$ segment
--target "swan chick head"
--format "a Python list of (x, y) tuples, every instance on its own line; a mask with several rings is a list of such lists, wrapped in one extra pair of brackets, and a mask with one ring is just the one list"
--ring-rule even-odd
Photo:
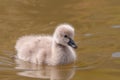
[(64, 46), (70, 46), (74, 48), (77, 48), (77, 46), (73, 40), (74, 38), (74, 29), (71, 25), (67, 24), (63, 24), (59, 25), (56, 29), (54, 33), (54, 39), (56, 43)]

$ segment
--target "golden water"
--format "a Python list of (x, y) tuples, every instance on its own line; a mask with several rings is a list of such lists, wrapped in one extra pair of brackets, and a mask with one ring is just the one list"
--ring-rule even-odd
[[(47, 80), (100, 80), (120, 80), (120, 1), (118, 0), (0, 0), (0, 80)], [(25, 35), (36, 34), (52, 34), (56, 26), (62, 23), (67, 23), (72, 24), (75, 28), (76, 32), (75, 39), (79, 48), (76, 50), (77, 56), (77, 60), (75, 64), (71, 65), (67, 65), (54, 67), (48, 66), (40, 66), (26, 62), (25, 62), (18, 60), (14, 60), (13, 56), (16, 54), (14, 47), (15, 44), (18, 37)]]

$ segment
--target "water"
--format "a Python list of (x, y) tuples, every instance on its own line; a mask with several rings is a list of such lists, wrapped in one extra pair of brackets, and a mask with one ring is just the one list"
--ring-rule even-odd
[[(120, 4), (119, 6), (120, 2), (119, 0), (58, 0), (5, 0), (0, 0), (0, 80), (16, 80), (14, 79), (21, 80), (120, 80), (120, 75), (119, 77), (120, 71)], [(14, 48), (16, 41), (20, 36), (34, 34), (52, 34), (56, 26), (62, 23), (68, 23), (72, 24), (75, 28), (76, 32), (75, 39), (79, 48), (76, 51), (77, 55), (77, 59), (76, 63), (71, 65), (57, 66), (54, 67), (50, 66), (44, 66), (46, 65), (41, 66), (18, 60), (14, 60), (14, 56), (16, 53)]]

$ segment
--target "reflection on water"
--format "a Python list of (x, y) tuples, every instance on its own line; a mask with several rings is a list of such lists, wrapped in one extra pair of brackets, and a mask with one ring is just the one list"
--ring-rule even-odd
[(120, 28), (120, 25), (114, 25), (116, 26), (112, 26), (112, 28)]
[[(120, 80), (120, 78), (118, 74), (120, 74), (120, 59), (119, 55), (120, 49), (120, 0), (65, 0), (13, 0), (0, 0), (0, 79), (3, 80), (12, 80), (16, 79), (27, 80), (35, 80), (40, 78), (49, 79), (60, 79), (65, 80), (67, 79), (76, 80)], [(58, 67), (40, 66), (32, 65), (25, 62), (17, 61), (14, 60), (13, 57), (16, 53), (14, 49), (14, 47), (15, 43), (18, 38), (19, 37), (24, 35), (39, 34), (52, 34), (55, 28), (58, 24), (64, 23), (66, 22), (71, 24), (76, 27), (75, 28), (76, 32), (75, 39), (78, 43), (78, 48), (76, 52), (77, 54), (77, 59), (76, 64), (74, 64), (71, 68), (70, 64), (63, 67)]]
[(116, 53), (112, 53), (112, 57), (115, 58), (120, 58), (120, 52), (114, 52)]
[(16, 59), (17, 66), (15, 68), (20, 70), (24, 70), (22, 71), (17, 73), (18, 75), (23, 76), (31, 77), (36, 78), (46, 79), (55, 80), (69, 80), (73, 77), (75, 73), (75, 69), (71, 67), (72, 68), (66, 69), (64, 67), (58, 68), (60, 67), (46, 66), (42, 66), (33, 64), (26, 62)]

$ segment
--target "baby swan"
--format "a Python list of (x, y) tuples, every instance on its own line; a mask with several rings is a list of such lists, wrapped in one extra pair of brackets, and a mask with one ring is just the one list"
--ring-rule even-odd
[(53, 36), (24, 36), (18, 39), (15, 47), (17, 52), (16, 58), (17, 57), (19, 59), (26, 61), (28, 61), (32, 63), (39, 64), (55, 65), (68, 64), (73, 63), (76, 59), (76, 55), (74, 50), (73, 49), (73, 48), (77, 48), (77, 47), (73, 40), (74, 36), (74, 28), (70, 25), (66, 24), (62, 24), (58, 26), (55, 31), (53, 35)]

